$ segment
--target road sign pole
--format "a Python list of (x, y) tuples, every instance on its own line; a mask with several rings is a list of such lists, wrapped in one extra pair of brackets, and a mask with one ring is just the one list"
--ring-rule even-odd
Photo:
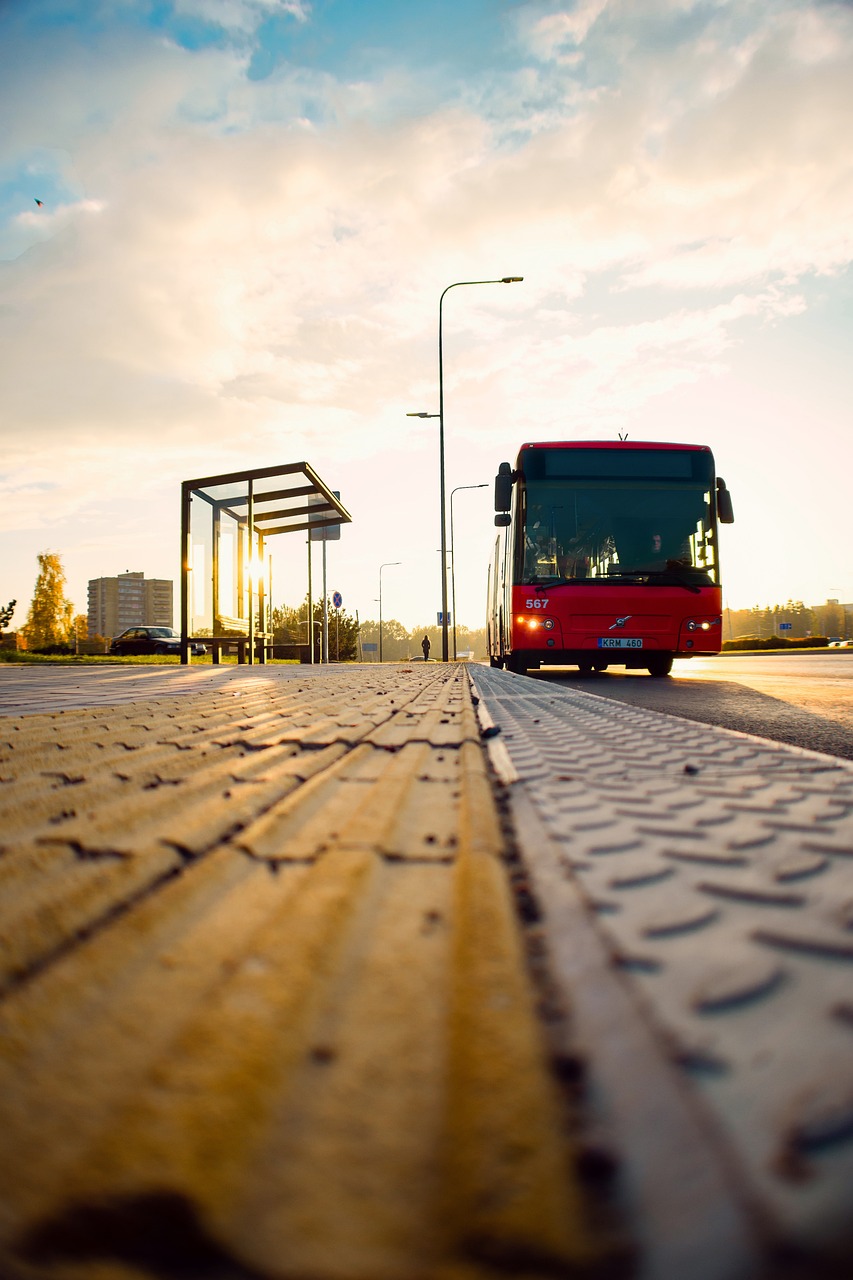
[(332, 595), (332, 603), (335, 610), (336, 622), (336, 662), (340, 662), (339, 645), (339, 629), (340, 611), (343, 602), (341, 593), (336, 590)]
[(327, 666), (329, 661), (328, 642), (328, 607), (327, 584), (327, 564), (326, 541), (325, 536), (322, 545), (322, 566), (323, 588), (322, 633), (322, 662)]
[(307, 626), (309, 649), (309, 661), (312, 666), (314, 662), (313, 619), (313, 600), (312, 577), (312, 544), (309, 530), (308, 545), (308, 617)]

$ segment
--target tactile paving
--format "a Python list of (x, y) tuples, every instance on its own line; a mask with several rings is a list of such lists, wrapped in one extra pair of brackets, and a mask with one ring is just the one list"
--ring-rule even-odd
[(0, 1273), (2, 1280), (292, 1280), (487, 1280), (513, 1273), (535, 1280), (594, 1270), (614, 1255), (613, 1241), (591, 1233), (568, 1101), (554, 1071), (506, 858), (508, 848), (466, 677), (461, 667), (389, 666), (325, 670), (221, 668), (164, 674), (52, 672), (13, 677), (28, 714), (0, 716)]
[[(806, 1274), (840, 1274), (853, 1256), (853, 872), (853, 768), (848, 762), (622, 705), (579, 691), (549, 688), (515, 675), (482, 667), (472, 672), (476, 693), (488, 715), (490, 741), (503, 744), (497, 768), (504, 778), (530, 874), (541, 895), (546, 928), (594, 1068), (598, 1051), (618, 1073), (619, 1059), (584, 1002), (566, 934), (581, 905), (594, 930), (596, 963), (586, 973), (589, 988), (617, 977), (637, 1018), (652, 1030), (662, 1056), (674, 1065), (671, 1087), (685, 1097), (703, 1134), (702, 1151), (726, 1169), (733, 1202), (769, 1243), (744, 1264), (747, 1274), (774, 1274), (781, 1255), (800, 1259)], [(614, 1102), (627, 1147), (631, 1105), (643, 1106), (643, 1088), (634, 1099)], [(729, 1276), (734, 1263), (718, 1240), (714, 1275)], [(653, 1153), (625, 1150), (635, 1165)], [(669, 1119), (661, 1115), (661, 1142)]]

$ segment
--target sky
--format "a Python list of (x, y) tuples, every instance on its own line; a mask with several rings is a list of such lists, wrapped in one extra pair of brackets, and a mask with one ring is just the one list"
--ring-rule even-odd
[[(618, 438), (709, 444), (734, 498), (736, 524), (722, 528), (721, 555), (727, 606), (853, 598), (851, 406), (853, 402), (853, 4), (839, 0), (357, 0), (0, 0), (0, 604), (14, 597), (23, 623), (43, 550), (61, 552), (74, 605), (85, 613), (87, 579), (135, 570), (178, 581), (180, 481), (245, 468), (308, 461), (354, 517), (328, 551), (328, 585), (360, 619), (377, 618), (381, 566), (383, 616), (413, 627), (435, 621), (440, 602), (438, 422), (405, 415), (438, 410), (438, 300), (448, 284), (523, 275), (523, 283), (456, 288), (444, 298), (443, 327), (447, 493), (453, 495), (457, 622), (482, 626), (493, 525), (492, 477), (525, 441)], [(306, 591), (306, 548), (301, 534), (273, 540), (274, 603), (299, 603)]]

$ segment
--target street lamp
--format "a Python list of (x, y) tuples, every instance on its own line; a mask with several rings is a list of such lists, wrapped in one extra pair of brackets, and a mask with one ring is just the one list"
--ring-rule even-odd
[(475, 485), (457, 486), (450, 493), (450, 551), (452, 599), (453, 650), (453, 660), (457, 661), (457, 622), (455, 588), (454, 528), (453, 513), (453, 497), (455, 493), (462, 490), (480, 489), (488, 486), (487, 482)]
[(380, 565), (379, 574), (379, 657), (380, 664), (383, 660), (383, 634), (382, 611), (382, 570), (386, 567), (393, 565), (398, 565), (403, 562), (386, 562)]
[(524, 275), (502, 275), (496, 280), (457, 280), (452, 284), (448, 284), (438, 301), (438, 413), (406, 413), (406, 417), (438, 417), (438, 456), (439, 498), (442, 510), (442, 662), (447, 662), (448, 653), (447, 628), (447, 522), (446, 501), (444, 497), (444, 367), (442, 343), (442, 320), (444, 301), (444, 293), (450, 293), (451, 289), (459, 289), (462, 284), (520, 284)]
[(445, 288), (440, 297), (439, 310), (438, 343), (439, 365), (439, 424), (440, 476), (441, 549), (445, 554), (442, 559), (442, 661), (448, 662), (448, 620), (447, 597), (446, 556), (447, 544), (446, 527), (445, 472), (444, 415), (443, 359), (442, 322), (444, 297), (450, 289), (462, 286), (521, 282), (523, 278), (506, 276), (497, 279), (455, 282)]

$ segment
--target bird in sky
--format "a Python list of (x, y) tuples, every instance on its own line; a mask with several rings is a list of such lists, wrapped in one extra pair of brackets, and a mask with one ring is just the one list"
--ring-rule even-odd
[(41, 199), (35, 198), (34, 197), (36, 205), (40, 208), (43, 207), (44, 203)]

